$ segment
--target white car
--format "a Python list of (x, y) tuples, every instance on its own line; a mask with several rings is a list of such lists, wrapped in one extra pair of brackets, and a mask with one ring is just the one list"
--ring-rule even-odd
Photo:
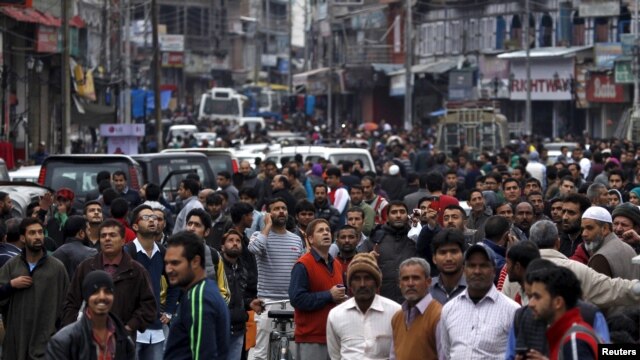
[(30, 182), (37, 183), (40, 173), (41, 165), (34, 165), (32, 166), (24, 166), (14, 171), (9, 171), (9, 178), (13, 181), (25, 181)]

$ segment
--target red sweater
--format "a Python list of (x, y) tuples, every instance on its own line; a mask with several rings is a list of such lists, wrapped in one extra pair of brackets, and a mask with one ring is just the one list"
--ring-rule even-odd
[[(329, 313), (332, 308), (337, 305), (334, 303), (329, 303), (320, 309), (308, 312), (295, 309), (295, 341), (303, 343), (317, 343), (326, 344), (326, 325)], [(299, 258), (298, 262), (304, 265), (309, 275), (309, 292), (316, 292), (327, 291), (336, 285), (343, 284), (343, 270), (339, 261), (333, 261), (333, 271), (329, 273), (329, 270), (325, 264), (317, 262), (311, 252), (310, 252)]]
[[(550, 353), (549, 360), (557, 360), (559, 354), (562, 350), (564, 346), (571, 345), (572, 338), (565, 339), (565, 343), (561, 345), (561, 341), (573, 324), (576, 323), (593, 330), (591, 325), (585, 322), (581, 316), (580, 311), (578, 307), (574, 307), (566, 312), (564, 315), (549, 327), (546, 333), (547, 340), (549, 345)], [(584, 345), (588, 346), (597, 359), (598, 347), (597, 341), (589, 334), (584, 332), (576, 332), (576, 341), (580, 349), (584, 349)]]

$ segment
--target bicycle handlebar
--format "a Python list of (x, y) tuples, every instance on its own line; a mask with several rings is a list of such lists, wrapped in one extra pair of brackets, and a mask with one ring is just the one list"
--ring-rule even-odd
[(289, 303), (291, 301), (288, 299), (284, 299), (286, 300), (279, 300), (264, 302), (261, 304), (264, 306), (270, 305), (283, 304)]

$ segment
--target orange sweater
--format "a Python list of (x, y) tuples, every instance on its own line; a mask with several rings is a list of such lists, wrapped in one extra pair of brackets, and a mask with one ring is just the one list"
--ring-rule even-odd
[[(295, 310), (295, 341), (303, 343), (317, 343), (326, 344), (326, 325), (329, 312), (337, 304), (333, 303), (329, 303), (320, 309), (310, 312)], [(343, 283), (343, 270), (339, 261), (333, 261), (333, 272), (329, 272), (328, 268), (323, 264), (317, 262), (314, 258), (312, 253), (307, 253), (301, 257), (298, 261), (304, 265), (309, 276), (310, 292), (314, 292), (327, 291), (336, 285)]]

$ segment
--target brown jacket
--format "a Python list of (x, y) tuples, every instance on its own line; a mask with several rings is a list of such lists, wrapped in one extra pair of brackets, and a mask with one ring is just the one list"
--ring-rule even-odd
[[(143, 332), (147, 326), (154, 322), (157, 314), (156, 303), (151, 287), (149, 276), (145, 268), (133, 259), (124, 250), (121, 262), (113, 277), (114, 285), (114, 300), (111, 312), (117, 316), (122, 322), (133, 330), (132, 335), (135, 336), (135, 331)], [(63, 305), (63, 326), (75, 322), (82, 304), (82, 283), (87, 274), (95, 270), (103, 270), (102, 252), (83, 261), (76, 270)]]

